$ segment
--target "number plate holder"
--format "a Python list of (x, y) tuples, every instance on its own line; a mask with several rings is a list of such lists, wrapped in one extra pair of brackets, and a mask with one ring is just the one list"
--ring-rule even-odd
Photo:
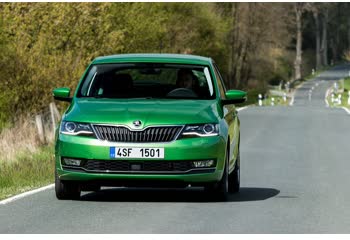
[(110, 158), (117, 159), (164, 159), (164, 148), (145, 148), (125, 147), (110, 147)]

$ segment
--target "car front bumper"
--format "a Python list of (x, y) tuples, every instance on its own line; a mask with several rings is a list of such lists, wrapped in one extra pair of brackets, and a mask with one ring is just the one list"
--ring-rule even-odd
[[(219, 181), (222, 177), (225, 160), (226, 140), (221, 136), (186, 138), (167, 143), (119, 143), (109, 142), (87, 137), (65, 135), (59, 133), (56, 143), (55, 151), (56, 165), (55, 163), (57, 173), (60, 179), (64, 181), (93, 182), (102, 185), (129, 185), (125, 183), (148, 182), (178, 183), (191, 184), (213, 182)], [(116, 147), (114, 146), (124, 147), (164, 148), (165, 156), (163, 160), (147, 159), (142, 159), (143, 162), (150, 161), (167, 161), (171, 162), (184, 161), (206, 160), (211, 159), (216, 160), (216, 167), (208, 169), (198, 169), (181, 173), (177, 172), (129, 172), (96, 172), (86, 171), (82, 169), (70, 169), (62, 166), (61, 161), (62, 157), (99, 161), (117, 161), (117, 159), (111, 159), (109, 155), (110, 151), (110, 147)], [(140, 159), (126, 159), (125, 161), (134, 162), (140, 162)]]

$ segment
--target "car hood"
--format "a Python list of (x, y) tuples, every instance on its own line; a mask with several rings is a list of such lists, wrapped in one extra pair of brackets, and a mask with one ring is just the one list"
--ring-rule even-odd
[(76, 98), (64, 116), (64, 120), (69, 121), (96, 123), (118, 124), (130, 126), (130, 128), (134, 128), (132, 123), (136, 120), (140, 120), (142, 125), (138, 128), (143, 128), (152, 125), (193, 124), (202, 123), (218, 122), (219, 115), (216, 100), (190, 100), (168, 99), (94, 99), (84, 98), (78, 99)]

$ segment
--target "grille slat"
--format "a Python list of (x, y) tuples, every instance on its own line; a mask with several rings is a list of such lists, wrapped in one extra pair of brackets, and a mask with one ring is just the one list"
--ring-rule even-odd
[(168, 142), (174, 140), (180, 131), (182, 127), (180, 126), (151, 127), (144, 130), (138, 131), (131, 130), (125, 127), (121, 126), (94, 125), (94, 129), (96, 130), (98, 136), (101, 140), (105, 140), (115, 142)]
[(138, 171), (153, 172), (169, 172), (173, 171), (180, 172), (184, 172), (193, 169), (192, 165), (190, 161), (151, 161), (135, 162), (120, 160), (87, 160), (83, 168), (88, 171), (133, 171), (130, 166), (133, 164), (140, 164), (142, 168)]

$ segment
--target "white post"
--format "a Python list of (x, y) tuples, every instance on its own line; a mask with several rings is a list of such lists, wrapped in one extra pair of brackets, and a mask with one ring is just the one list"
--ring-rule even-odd
[(258, 102), (259, 106), (262, 106), (262, 94), (259, 94), (258, 97)]
[(311, 101), (312, 90), (309, 90), (308, 97), (309, 101)]
[(348, 91), (348, 105), (350, 105), (350, 91)]
[(274, 106), (274, 102), (275, 100), (273, 96), (271, 99), (271, 106)]
[(315, 69), (312, 69), (312, 75), (316, 74), (315, 73)]
[(45, 140), (44, 127), (42, 119), (42, 116), (40, 115), (36, 115), (35, 119), (38, 132), (40, 142), (43, 144), (45, 144)]
[(338, 92), (338, 85), (336, 81), (334, 84), (334, 88), (335, 92)]
[(334, 103), (334, 93), (332, 93), (331, 96), (331, 102)]
[(341, 104), (341, 94), (339, 94), (338, 97), (338, 104)]
[(287, 100), (287, 96), (285, 92), (283, 95), (283, 99), (285, 103)]
[(60, 114), (55, 103), (54, 102), (50, 103), (52, 104), (52, 108), (54, 113), (54, 115), (57, 121), (59, 121), (61, 118)]

